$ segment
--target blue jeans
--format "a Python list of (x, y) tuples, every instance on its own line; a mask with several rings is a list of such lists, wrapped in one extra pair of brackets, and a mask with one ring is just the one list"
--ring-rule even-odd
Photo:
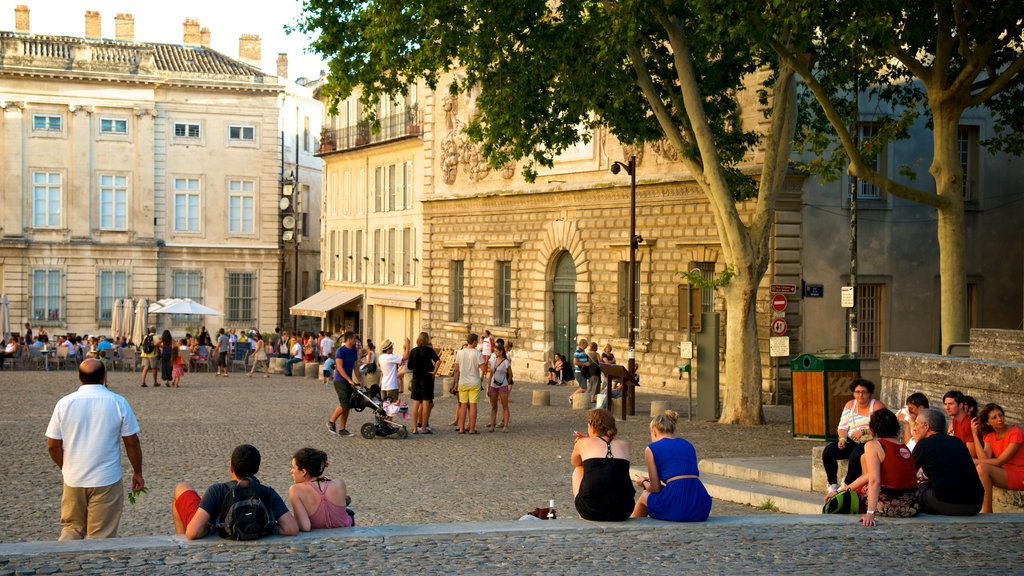
[(292, 365), (298, 363), (303, 363), (303, 359), (300, 357), (293, 357), (286, 361), (285, 368), (285, 376), (292, 376)]

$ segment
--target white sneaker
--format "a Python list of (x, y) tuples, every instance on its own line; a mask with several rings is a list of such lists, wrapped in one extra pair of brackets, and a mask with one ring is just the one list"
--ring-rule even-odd
[(826, 500), (834, 495), (840, 491), (838, 484), (832, 484), (828, 486), (826, 494)]

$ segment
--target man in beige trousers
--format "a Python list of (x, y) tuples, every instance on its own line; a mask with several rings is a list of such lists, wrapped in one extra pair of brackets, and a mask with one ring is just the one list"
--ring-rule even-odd
[(60, 519), (62, 527), (59, 540), (98, 539), (116, 537), (124, 499), (120, 453), (120, 441), (124, 443), (129, 460), (133, 468), (132, 491), (141, 490), (145, 485), (142, 473), (142, 454), (137, 420), (127, 401), (107, 388), (105, 366), (98, 359), (86, 359), (79, 367), (80, 388), (58, 401), (46, 431), (48, 451), (51, 458), (61, 470), (64, 483)]

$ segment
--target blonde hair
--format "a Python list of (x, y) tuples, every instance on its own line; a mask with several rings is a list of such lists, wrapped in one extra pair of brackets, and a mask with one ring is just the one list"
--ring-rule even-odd
[(650, 428), (657, 431), (662, 434), (675, 434), (675, 428), (679, 418), (679, 414), (673, 410), (669, 409), (653, 418), (650, 424)]
[(421, 332), (417, 338), (416, 343), (417, 346), (426, 346), (430, 344), (430, 338), (428, 332)]
[(589, 425), (593, 427), (598, 436), (606, 436), (613, 439), (617, 433), (614, 417), (611, 412), (605, 409), (594, 409), (589, 412), (587, 421)]

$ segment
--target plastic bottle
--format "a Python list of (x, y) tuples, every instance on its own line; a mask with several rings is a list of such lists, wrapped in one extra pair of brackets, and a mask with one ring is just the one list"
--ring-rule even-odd
[(548, 520), (553, 520), (557, 518), (554, 501), (553, 499), (549, 501), (549, 511), (547, 517)]

